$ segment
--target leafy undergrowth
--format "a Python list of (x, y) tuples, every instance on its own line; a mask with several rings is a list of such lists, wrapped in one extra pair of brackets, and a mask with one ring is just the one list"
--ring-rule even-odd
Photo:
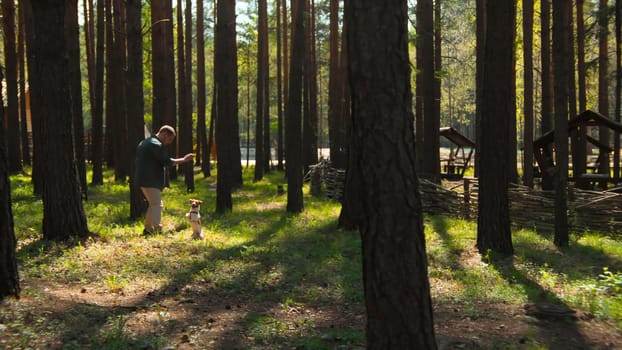
[[(361, 276), (360, 238), (357, 232), (336, 229), (340, 206), (337, 202), (305, 195), (305, 211), (297, 216), (285, 213), (286, 195), (279, 195), (276, 185), (286, 185), (281, 172), (271, 172), (260, 182), (252, 182), (252, 170), (245, 170), (245, 186), (234, 193), (234, 210), (226, 215), (215, 215), (215, 179), (196, 174), (196, 191), (188, 195), (181, 181), (175, 181), (163, 193), (165, 234), (143, 237), (141, 223), (129, 221), (128, 185), (107, 180), (104, 186), (89, 188), (89, 199), (84, 203), (92, 239), (58, 244), (40, 240), (42, 202), (34, 196), (27, 176), (12, 177), (13, 204), (22, 290), (21, 300), (6, 300), (0, 308), (0, 349), (361, 349), (365, 347), (365, 313)], [(528, 230), (514, 230), (515, 257), (503, 260), (491, 254), (481, 257), (474, 248), (476, 229), (473, 222), (437, 216), (425, 217), (430, 280), (435, 309), (436, 333), (441, 349), (529, 349), (610, 349), (622, 347), (622, 243), (591, 232), (573, 236), (571, 247), (561, 251), (552, 245), (550, 236)], [(204, 200), (201, 210), (205, 241), (191, 240), (191, 230), (184, 216), (192, 196)], [(536, 304), (576, 310), (571, 316), (549, 318), (530, 313), (526, 307)]]

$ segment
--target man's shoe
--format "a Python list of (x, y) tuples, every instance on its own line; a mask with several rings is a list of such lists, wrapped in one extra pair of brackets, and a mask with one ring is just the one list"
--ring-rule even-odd
[(156, 233), (156, 231), (152, 231), (145, 229), (144, 229), (142, 233), (143, 236), (148, 236), (152, 235)]

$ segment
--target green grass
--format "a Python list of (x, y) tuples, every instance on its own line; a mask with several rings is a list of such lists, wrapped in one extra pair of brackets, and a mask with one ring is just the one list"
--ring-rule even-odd
[[(8, 301), (0, 309), (0, 348), (35, 348), (55, 344), (57, 348), (124, 349), (165, 347), (179, 342), (178, 330), (193, 334), (183, 341), (193, 342), (201, 333), (192, 329), (209, 327), (210, 322), (193, 323), (179, 318), (161, 302), (142, 302), (138, 311), (151, 312), (151, 331), (138, 332), (133, 324), (136, 315), (114, 306), (63, 300), (56, 308), (51, 304), (49, 291), (59, 287), (120, 300), (128, 296), (161, 295), (178, 300), (204, 300), (207, 305), (214, 300), (243, 300), (246, 305), (270, 306), (270, 312), (260, 308), (251, 310), (239, 320), (247, 349), (268, 349), (284, 343), (290, 348), (319, 349), (364, 347), (364, 327), (346, 322), (327, 325), (308, 311), (328, 306), (340, 307), (346, 305), (360, 313), (364, 312), (359, 234), (355, 232), (338, 230), (336, 226), (340, 205), (333, 201), (310, 196), (305, 188), (305, 211), (297, 216), (285, 213), (286, 195), (277, 195), (277, 185), (285, 185), (282, 173), (270, 173), (260, 182), (252, 182), (252, 169), (244, 169), (244, 187), (234, 193), (234, 212), (224, 215), (215, 215), (215, 176), (205, 179), (197, 173), (195, 193), (187, 194), (182, 181), (174, 181), (163, 194), (165, 205), (163, 223), (169, 234), (141, 237), (142, 223), (129, 220), (128, 186), (108, 178), (103, 186), (89, 187), (89, 199), (84, 204), (90, 230), (97, 235), (83, 242), (54, 243), (41, 240), (42, 202), (33, 195), (29, 178), (22, 175), (12, 176), (13, 211), (17, 238), (20, 275), (25, 283), (22, 301)], [(436, 304), (458, 303), (473, 320), (482, 317), (477, 305), (484, 303), (502, 303), (514, 305), (540, 301), (556, 302), (591, 312), (599, 318), (613, 320), (622, 328), (622, 243), (593, 233), (572, 236), (571, 247), (561, 250), (553, 246), (551, 236), (531, 230), (514, 230), (513, 237), (516, 253), (512, 259), (501, 259), (488, 255), (482, 258), (474, 250), (476, 227), (474, 222), (439, 216), (428, 216), (426, 220), (426, 236), (432, 294)], [(191, 196), (203, 199), (202, 212), (205, 241), (193, 240), (184, 216)]]

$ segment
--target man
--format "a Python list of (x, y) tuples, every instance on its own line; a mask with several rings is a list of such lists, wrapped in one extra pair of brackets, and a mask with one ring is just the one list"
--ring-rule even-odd
[(149, 204), (145, 218), (143, 234), (149, 234), (162, 232), (161, 218), (162, 216), (163, 203), (161, 199), (161, 193), (164, 187), (165, 181), (165, 167), (189, 162), (193, 160), (193, 153), (186, 154), (183, 158), (173, 158), (169, 157), (166, 146), (172, 144), (176, 137), (176, 133), (174, 127), (167, 125), (163, 125), (156, 134), (149, 137), (141, 141), (137, 147), (136, 158), (136, 167), (135, 180)]

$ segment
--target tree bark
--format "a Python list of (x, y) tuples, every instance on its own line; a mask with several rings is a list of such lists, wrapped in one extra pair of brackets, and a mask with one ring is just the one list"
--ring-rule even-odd
[[(601, 114), (610, 118), (609, 111), (609, 73), (608, 64), (609, 56), (608, 43), (609, 21), (608, 0), (599, 0), (598, 27), (598, 40), (599, 44), (598, 61), (598, 109)], [(608, 127), (602, 126), (599, 129), (599, 142), (605, 145), (610, 145), (610, 131)], [(605, 152), (603, 159), (600, 160), (598, 172), (602, 174), (610, 174), (609, 154)], [(601, 187), (607, 187), (604, 182)]]
[[(152, 80), (153, 88), (152, 119), (152, 126), (151, 130), (156, 131), (163, 125), (177, 126), (175, 77), (173, 30), (173, 21), (172, 0), (164, 0), (160, 1), (152, 1), (151, 6), (152, 60)], [(168, 172), (171, 179), (176, 179), (177, 175), (176, 168), (172, 166), (168, 168)], [(176, 143), (172, 143), (168, 148), (169, 154), (176, 154), (177, 150)]]
[(436, 182), (440, 182), (440, 137), (439, 133), (440, 121), (435, 113), (436, 105), (434, 89), (435, 83), (434, 50), (434, 21), (433, 4), (432, 0), (420, 0), (417, 4), (417, 31), (419, 38), (416, 45), (420, 45), (421, 69), (421, 75), (423, 91), (421, 94), (423, 97), (423, 111), (424, 151), (422, 165), (421, 176)]
[(304, 16), (306, 0), (292, 0), (291, 8), (293, 21), (291, 60), (291, 69), (290, 74), (286, 128), (286, 171), (288, 183), (287, 196), (287, 211), (291, 213), (298, 213), (303, 211), (304, 206), (302, 192), (303, 169), (302, 158), (302, 146), (301, 142), (302, 128), (302, 93), (303, 73), (302, 68), (305, 53), (306, 54), (304, 37), (305, 33), (305, 25)]
[(330, 154), (330, 158), (333, 162), (338, 156), (339, 149), (337, 141), (338, 115), (340, 108), (340, 96), (339, 92), (341, 91), (339, 77), (339, 0), (330, 0), (329, 21), (329, 85), (328, 108), (328, 130)]
[(127, 104), (134, 101), (126, 101), (125, 96), (126, 83), (125, 72), (127, 61), (125, 0), (113, 0), (113, 21), (114, 33), (113, 44), (111, 81), (109, 84), (109, 95), (110, 97), (108, 106), (107, 125), (112, 123), (114, 135), (110, 133), (107, 141), (112, 147), (114, 154), (114, 168), (116, 181), (125, 182), (129, 173), (129, 154), (125, 151), (128, 149), (127, 126)]
[(238, 108), (238, 86), (236, 34), (235, 27), (235, 0), (217, 0), (218, 14), (215, 37), (215, 79), (218, 90), (216, 100), (218, 110), (216, 126), (217, 155), (218, 161), (216, 212), (221, 213), (232, 211), (232, 190), (241, 184), (241, 158), (239, 145)]
[(105, 13), (104, 1), (100, 0), (97, 3), (97, 19), (95, 61), (94, 103), (92, 109), (92, 154), (91, 152), (93, 172), (91, 184), (96, 185), (103, 185), (103, 160), (104, 154), (103, 135), (103, 117), (104, 95), (104, 65), (105, 41), (104, 37), (105, 33), (105, 20), (104, 11)]
[(6, 84), (7, 107), (5, 111), (7, 123), (7, 129), (2, 137), (6, 137), (8, 150), (8, 172), (15, 173), (23, 171), (21, 155), (20, 129), (18, 105), (17, 64), (17, 58), (15, 20), (15, 5), (14, 1), (2, 1), (2, 18), (4, 45), (5, 70), (6, 72), (5, 80)]
[(17, 51), (18, 67), (19, 89), (19, 98), (20, 108), (19, 106), (21, 137), (22, 161), (24, 165), (31, 165), (31, 152), (27, 118), (26, 89), (26, 72), (25, 47), (26, 43), (25, 30), (25, 6), (23, 2), (19, 2), (18, 13), (18, 42)]
[(353, 161), (359, 168), (351, 175), (360, 179), (361, 204), (364, 213), (360, 228), (363, 253), (363, 275), (367, 316), (367, 349), (436, 349), (431, 298), (429, 290), (421, 198), (415, 164), (413, 124), (407, 39), (407, 2), (396, 0), (381, 2), (366, 0), (352, 0), (345, 3), (345, 19), (349, 27), (350, 84), (352, 88), (353, 127), (350, 148), (358, 150)]
[[(476, 148), (477, 150), (481, 149), (481, 125), (482, 113), (481, 109), (483, 104), (482, 101), (483, 79), (484, 69), (484, 52), (486, 44), (486, 30), (487, 26), (486, 13), (487, 0), (476, 0), (476, 114), (475, 118), (476, 140)], [(475, 152), (474, 172), (476, 177), (479, 177), (480, 171), (480, 152)]]
[(30, 106), (31, 110), (32, 136), (33, 150), (33, 162), (32, 173), (33, 193), (36, 195), (41, 195), (43, 191), (43, 165), (41, 161), (41, 149), (43, 143), (40, 139), (40, 124), (39, 115), (43, 115), (45, 111), (42, 106), (32, 103), (32, 98), (39, 85), (39, 77), (32, 73), (37, 69), (35, 63), (37, 59), (36, 52), (34, 48), (36, 44), (35, 39), (34, 16), (32, 12), (32, 6), (31, 2), (20, 2), (24, 7), (24, 22), (26, 41), (27, 63), (28, 71), (32, 74), (28, 74), (28, 81), (30, 89), (31, 102)]
[(65, 0), (52, 0), (44, 2), (32, 2), (35, 42), (34, 52), (36, 59), (32, 73), (39, 77), (32, 102), (42, 108), (32, 112), (45, 113), (45, 117), (39, 116), (40, 139), (43, 143), (41, 148), (42, 170), (45, 175), (43, 187), (43, 238), (53, 240), (65, 240), (72, 236), (85, 237), (89, 234), (84, 210), (82, 206), (76, 161), (74, 155), (71, 112), (69, 84), (68, 77), (69, 66), (67, 50), (70, 44), (66, 42), (64, 22), (66, 6)]
[(86, 161), (84, 144), (85, 140), (84, 133), (84, 123), (82, 107), (82, 86), (80, 64), (80, 46), (78, 16), (78, 0), (69, 0), (66, 2), (67, 8), (65, 21), (67, 40), (69, 44), (68, 50), (69, 60), (69, 89), (71, 96), (71, 108), (73, 124), (74, 146), (74, 151), (78, 169), (78, 176), (80, 183), (82, 198), (88, 199), (88, 191), (86, 175)]
[(269, 149), (267, 153), (265, 148), (270, 146), (265, 144), (264, 137), (265, 133), (269, 128), (269, 124), (265, 125), (267, 119), (269, 123), (269, 117), (266, 116), (269, 107), (268, 90), (268, 46), (266, 45), (268, 41), (268, 25), (267, 4), (266, 0), (258, 0), (258, 30), (257, 53), (257, 69), (256, 92), (255, 155), (255, 162), (254, 181), (258, 181), (262, 179), (266, 168), (265, 156), (269, 155)]
[[(17, 266), (16, 251), (17, 242), (14, 230), (14, 225), (11, 201), (11, 189), (9, 173), (7, 145), (4, 138), (0, 141), (0, 302), (10, 295), (19, 298), (20, 294), (20, 290), (19, 275)], [(5, 119), (4, 106), (0, 110), (0, 129), (3, 134), (7, 131), (5, 128)], [(2, 103), (2, 97), (0, 97), (0, 103)]]
[[(551, 0), (541, 0), (541, 64), (542, 68), (541, 79), (542, 96), (541, 107), (541, 135), (553, 129), (553, 85), (551, 53)], [(542, 189), (549, 190), (553, 189), (552, 177), (542, 174)]]
[(268, 24), (267, 3), (266, 5), (265, 14), (264, 19), (260, 22), (262, 32), (264, 32), (264, 39), (259, 43), (262, 47), (262, 58), (264, 69), (263, 77), (262, 78), (264, 87), (263, 88), (264, 101), (262, 114), (263, 118), (263, 150), (264, 154), (263, 159), (263, 172), (270, 172), (271, 162), (271, 139), (270, 96), (270, 78), (269, 55), (269, 33)]
[[(187, 2), (183, 11), (183, 0), (177, 0), (177, 15), (178, 19), (177, 24), (177, 58), (178, 100), (179, 122), (177, 143), (179, 147), (179, 154), (186, 154), (192, 152), (193, 137), (192, 118), (192, 94), (190, 81), (192, 72), (190, 66), (192, 59), (191, 53), (192, 39), (192, 33), (187, 31), (189, 26), (191, 29), (191, 20), (187, 14), (190, 9)], [(184, 175), (184, 182), (188, 193), (194, 192), (194, 182), (193, 163), (190, 162), (179, 165), (179, 172)], [(190, 55), (188, 52), (188, 45), (190, 45)]]
[(554, 69), (555, 115), (555, 133), (554, 137), (555, 149), (555, 228), (554, 241), (557, 246), (568, 246), (569, 237), (568, 228), (568, 218), (567, 211), (568, 207), (567, 198), (568, 156), (568, 135), (569, 91), (568, 76), (572, 73), (570, 69), (570, 59), (572, 55), (570, 45), (570, 21), (568, 8), (571, 2), (564, 0), (554, 0), (553, 5), (553, 47)]
[[(577, 75), (579, 112), (586, 111), (586, 75), (585, 52), (585, 35), (584, 12), (584, 0), (577, 0), (576, 4), (577, 48)], [(586, 127), (582, 126), (572, 135), (574, 148), (572, 153), (573, 169), (574, 178), (576, 187), (586, 189), (589, 187), (589, 182), (578, 179), (577, 175), (582, 174), (586, 172), (587, 143), (586, 138)]]
[[(144, 137), (144, 102), (143, 79), (143, 53), (142, 30), (142, 4), (141, 0), (127, 0), (126, 2), (128, 65), (126, 75), (126, 101), (133, 101), (127, 105), (127, 130), (128, 132), (127, 153), (131, 155), (135, 154), (137, 145)], [(134, 175), (136, 163), (132, 157), (129, 174), (130, 180), (130, 218), (137, 221), (145, 212), (147, 208), (147, 203), (143, 196), (139, 186), (134, 183)]]
[(204, 177), (209, 177), (210, 157), (210, 151), (207, 146), (206, 119), (206, 109), (207, 103), (206, 99), (205, 56), (204, 11), (204, 6), (203, 1), (197, 1), (197, 23), (196, 27), (197, 35), (197, 107), (197, 137), (198, 141), (197, 152), (197, 162), (200, 161), (201, 169)]
[[(615, 119), (618, 123), (621, 121), (622, 107), (622, 3), (620, 0), (616, 0), (615, 7), (615, 31), (616, 41), (615, 45), (616, 51), (616, 76), (615, 99)], [(614, 139), (614, 164), (613, 177), (616, 184), (619, 180), (620, 176), (620, 133), (615, 130)]]
[(276, 151), (277, 161), (277, 170), (282, 171), (283, 169), (283, 141), (284, 143), (283, 134), (283, 122), (284, 118), (283, 103), (283, 67), (282, 36), (281, 34), (283, 30), (282, 23), (281, 9), (284, 5), (285, 0), (276, 0), (276, 41), (277, 51), (276, 55), (277, 75), (277, 147)]
[(534, 117), (533, 94), (534, 89), (533, 84), (533, 29), (534, 5), (533, 0), (523, 0), (523, 39), (524, 43), (523, 48), (524, 73), (523, 77), (524, 85), (524, 117), (523, 146), (523, 184), (533, 189), (534, 152), (533, 144), (534, 138)]
[(317, 71), (315, 55), (315, 34), (314, 5), (313, 0), (306, 0), (309, 8), (305, 16), (305, 53), (303, 67), (303, 99), (304, 111), (303, 115), (302, 154), (304, 173), (308, 172), (310, 166), (318, 163), (318, 122), (317, 99)]
[(508, 1), (495, 1), (487, 3), (486, 14), (486, 43), (484, 50), (483, 74), (482, 78), (480, 147), (480, 183), (477, 239), (477, 246), (480, 254), (488, 254), (489, 250), (506, 255), (513, 254), (510, 225), (508, 189), (510, 177), (508, 173), (510, 167), (508, 163), (510, 159), (506, 138), (499, 135), (508, 135), (511, 124), (509, 119), (514, 113), (515, 108), (512, 97), (514, 70), (514, 52), (513, 45), (515, 16), (516, 12), (515, 3)]

